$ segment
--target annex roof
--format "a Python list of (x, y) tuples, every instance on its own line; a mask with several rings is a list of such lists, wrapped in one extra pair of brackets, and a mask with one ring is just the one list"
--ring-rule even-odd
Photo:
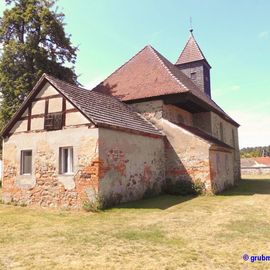
[(230, 150), (234, 149), (234, 148), (216, 138), (208, 134), (197, 128), (192, 126), (188, 126), (184, 124), (176, 124), (180, 127), (188, 131), (198, 137), (211, 144), (224, 148), (230, 149)]
[(152, 124), (145, 119), (139, 114), (133, 111), (129, 105), (123, 103), (114, 97), (93, 91), (88, 90), (65, 82), (55, 78), (44, 73), (36, 85), (20, 108), (1, 133), (4, 137), (9, 131), (18, 118), (22, 115), (28, 104), (36, 95), (41, 87), (48, 81), (53, 86), (70, 102), (93, 123), (98, 126), (111, 127), (115, 127), (120, 129), (124, 129), (161, 136), (163, 134), (155, 128)]

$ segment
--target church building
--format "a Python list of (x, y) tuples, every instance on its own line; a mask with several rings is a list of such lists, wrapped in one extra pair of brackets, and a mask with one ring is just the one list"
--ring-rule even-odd
[(238, 138), (238, 124), (217, 105), (211, 97), (210, 66), (194, 37), (191, 29), (190, 36), (175, 65), (149, 45), (145, 47), (91, 91), (59, 80), (50, 75), (44, 74), (2, 132), (3, 140), (3, 201), (39, 206), (81, 208), (84, 203), (102, 198), (109, 205), (140, 199), (150, 194), (158, 194), (164, 191), (167, 184), (185, 181), (200, 181), (208, 193), (218, 193), (235, 184), (240, 178), (240, 164)]

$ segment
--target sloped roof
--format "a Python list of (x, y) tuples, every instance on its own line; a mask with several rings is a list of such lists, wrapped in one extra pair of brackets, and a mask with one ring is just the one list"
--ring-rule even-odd
[(208, 143), (213, 144), (215, 145), (223, 148), (227, 148), (231, 150), (234, 149), (234, 148), (225, 143), (210, 135), (197, 128), (192, 126), (188, 126), (184, 124), (180, 123), (182, 124), (176, 124), (180, 127), (188, 131), (198, 137), (199, 137), (205, 141), (210, 142)]
[(140, 50), (136, 55), (114, 72), (106, 79), (92, 90), (100, 92), (110, 95), (112, 95), (123, 101), (128, 101), (174, 94), (189, 93), (198, 98), (211, 107), (218, 113), (234, 124), (239, 125), (231, 118), (208, 96), (199, 89), (182, 71), (149, 45)]
[(259, 164), (261, 164), (266, 166), (270, 166), (270, 157), (257, 157), (253, 159)]
[(139, 114), (133, 111), (129, 105), (123, 103), (114, 97), (93, 91), (88, 90), (62, 81), (46, 74), (44, 74), (21, 107), (2, 132), (3, 137), (10, 130), (14, 122), (14, 117), (20, 116), (24, 111), (32, 97), (33, 97), (37, 94), (39, 86), (44, 85), (44, 80), (48, 81), (52, 85), (62, 94), (80, 111), (93, 123), (98, 126), (116, 127), (122, 129), (132, 130), (144, 133), (159, 135), (159, 136), (163, 134), (155, 128), (152, 124), (145, 119)]
[(204, 55), (194, 37), (191, 31), (191, 34), (185, 46), (178, 59), (176, 63), (176, 65), (188, 63), (197, 61), (204, 60), (206, 61), (206, 59)]
[(255, 157), (251, 158), (242, 158), (241, 161), (241, 167), (270, 167), (270, 157)]

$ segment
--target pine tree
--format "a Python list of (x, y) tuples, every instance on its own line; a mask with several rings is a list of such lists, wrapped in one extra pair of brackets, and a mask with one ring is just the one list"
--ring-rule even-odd
[(57, 7), (55, 7), (55, 0), (5, 0), (6, 4), (9, 8), (5, 10), (2, 18), (0, 18), (0, 41), (2, 50), (0, 58), (0, 90), (1, 98), (0, 121), (0, 128), (2, 128), (18, 108), (24, 99), (31, 90), (39, 78), (44, 72), (52, 75), (70, 83), (77, 84), (77, 77), (74, 71), (73, 65), (75, 64), (77, 48), (72, 45), (70, 40), (70, 36), (65, 33), (64, 24), (64, 14), (58, 11)]

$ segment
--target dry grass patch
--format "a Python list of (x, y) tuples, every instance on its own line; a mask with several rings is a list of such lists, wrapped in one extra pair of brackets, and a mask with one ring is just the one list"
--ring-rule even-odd
[(262, 254), (269, 255), (270, 245), (268, 241), (270, 234), (270, 179), (248, 179), (242, 181), (239, 186), (218, 196), (187, 197), (163, 195), (159, 197), (121, 205), (112, 209), (94, 214), (82, 212), (73, 212), (4, 205), (0, 204), (0, 269), (150, 269), (237, 269), (241, 268), (266, 269), (270, 267), (270, 262), (259, 263), (244, 262), (242, 258), (243, 253), (258, 255)]

